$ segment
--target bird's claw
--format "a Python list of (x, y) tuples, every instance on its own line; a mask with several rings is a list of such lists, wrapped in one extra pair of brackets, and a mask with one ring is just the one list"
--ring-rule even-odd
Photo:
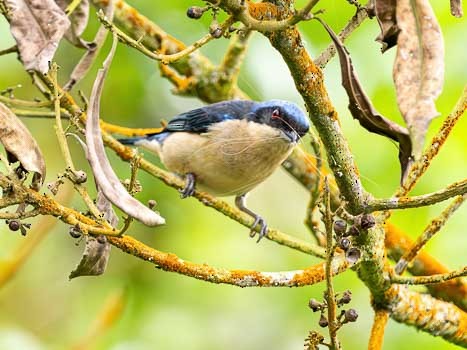
[[(266, 222), (261, 216), (257, 215), (253, 217), (255, 218), (255, 220), (251, 227), (250, 236), (252, 238), (258, 233), (258, 236), (257, 243), (259, 243), (261, 239), (265, 236), (266, 236), (268, 228)], [(260, 228), (259, 233), (255, 229), (257, 225), (260, 225)]]
[(180, 190), (180, 194), (181, 198), (185, 198), (189, 197), (193, 195), (195, 191), (195, 183), (196, 183), (194, 175), (190, 173), (187, 173), (185, 179), (186, 179), (186, 183), (184, 188)]

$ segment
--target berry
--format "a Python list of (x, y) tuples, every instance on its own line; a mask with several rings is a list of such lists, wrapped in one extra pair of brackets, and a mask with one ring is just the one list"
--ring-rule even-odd
[(333, 225), (334, 232), (338, 235), (341, 235), (345, 233), (347, 226), (346, 222), (342, 220), (336, 220)]
[(345, 312), (344, 317), (344, 321), (349, 322), (354, 322), (357, 320), (358, 316), (358, 314), (356, 310), (354, 309), (350, 309), (346, 311)]

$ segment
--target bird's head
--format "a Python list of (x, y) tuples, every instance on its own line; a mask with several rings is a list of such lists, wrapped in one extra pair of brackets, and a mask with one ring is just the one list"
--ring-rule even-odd
[(265, 124), (277, 129), (281, 130), (290, 142), (295, 143), (308, 132), (310, 126), (308, 119), (302, 110), (295, 104), (290, 102), (279, 100), (271, 100), (263, 102), (257, 102), (250, 120), (260, 123)]

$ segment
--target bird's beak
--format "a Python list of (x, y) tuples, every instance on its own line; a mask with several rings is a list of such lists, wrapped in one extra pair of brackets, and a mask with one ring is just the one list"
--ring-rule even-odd
[(297, 133), (293, 131), (285, 131), (283, 132), (287, 140), (291, 143), (297, 143), (299, 139), (299, 137)]

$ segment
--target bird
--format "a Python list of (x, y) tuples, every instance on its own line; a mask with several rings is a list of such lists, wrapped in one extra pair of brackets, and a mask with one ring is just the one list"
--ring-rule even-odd
[(187, 185), (180, 191), (182, 198), (193, 196), (195, 188), (219, 197), (235, 196), (235, 207), (253, 218), (250, 236), (254, 237), (256, 233), (255, 228), (259, 225), (257, 243), (267, 234), (267, 222), (261, 217), (246, 206), (246, 197), (249, 192), (271, 175), (290, 154), (299, 141), (309, 130), (309, 121), (305, 114), (296, 104), (281, 100), (256, 101), (242, 100), (230, 100), (211, 104), (182, 113), (173, 118), (158, 132), (137, 137), (118, 139), (123, 144), (141, 147), (155, 153), (168, 170), (185, 178)]

